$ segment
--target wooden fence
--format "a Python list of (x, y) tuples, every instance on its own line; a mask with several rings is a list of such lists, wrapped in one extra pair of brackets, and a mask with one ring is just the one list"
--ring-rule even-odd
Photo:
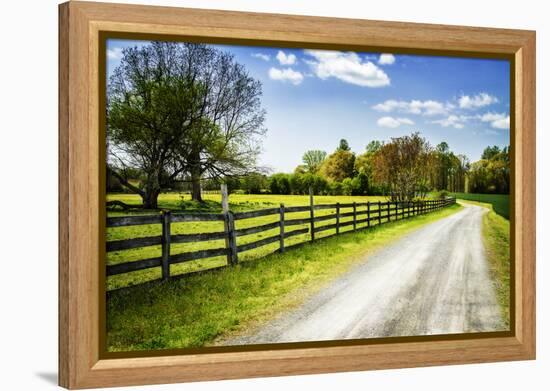
[[(226, 193), (222, 190), (224, 213), (175, 213), (164, 211), (157, 215), (113, 217), (107, 218), (107, 227), (111, 228), (159, 223), (162, 227), (162, 235), (113, 241), (106, 242), (106, 251), (109, 252), (161, 245), (161, 256), (152, 258), (110, 265), (107, 266), (107, 276), (160, 267), (162, 271), (162, 279), (170, 278), (170, 265), (201, 259), (222, 256), (226, 256), (228, 266), (237, 264), (240, 253), (278, 242), (278, 252), (283, 252), (290, 247), (285, 247), (285, 239), (296, 236), (309, 233), (309, 240), (295, 244), (291, 247), (317, 240), (316, 233), (335, 229), (335, 233), (324, 238), (342, 233), (342, 227), (352, 227), (345, 232), (365, 229), (391, 221), (402, 219), (435, 211), (456, 202), (454, 198), (416, 202), (363, 202), (324, 204), (314, 205), (312, 195), (310, 195), (310, 204), (306, 206), (286, 206), (282, 203), (279, 207), (234, 213), (229, 210)], [(171, 235), (171, 228), (173, 224), (184, 222), (211, 222), (213, 221), (223, 222), (224, 230), (219, 232), (183, 234)], [(203, 242), (213, 240), (225, 240), (225, 247), (171, 254), (171, 244)], [(235, 222), (270, 215), (278, 215), (277, 221), (257, 226), (235, 229)], [(279, 228), (277, 234), (248, 243), (238, 245), (237, 238)], [(288, 218), (299, 212), (310, 212), (306, 218)], [(315, 216), (315, 211), (332, 209), (333, 213)], [(289, 231), (285, 228), (299, 225), (307, 227)], [(330, 224), (320, 225), (316, 223), (332, 221)]]

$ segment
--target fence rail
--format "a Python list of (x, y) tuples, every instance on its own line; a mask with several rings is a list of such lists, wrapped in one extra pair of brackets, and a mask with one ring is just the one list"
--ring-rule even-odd
[[(162, 256), (110, 265), (106, 269), (106, 275), (110, 276), (152, 268), (161, 268), (163, 280), (170, 278), (170, 265), (207, 258), (226, 256), (228, 265), (237, 264), (240, 253), (275, 243), (280, 243), (276, 251), (285, 252), (285, 239), (309, 233), (309, 239), (292, 245), (291, 247), (319, 239), (314, 234), (330, 230), (335, 230), (334, 234), (322, 238), (341, 234), (344, 227), (353, 227), (344, 232), (352, 232), (373, 227), (388, 222), (425, 214), (455, 203), (455, 198), (451, 198), (413, 202), (369, 202), (324, 204), (314, 205), (312, 196), (310, 193), (310, 205), (286, 207), (283, 203), (277, 208), (270, 208), (251, 211), (233, 213), (228, 209), (227, 197), (222, 203), (225, 213), (172, 213), (166, 210), (157, 215), (113, 217), (107, 218), (107, 228), (113, 228), (152, 224), (160, 224), (162, 228), (162, 235), (112, 241), (106, 242), (106, 251), (111, 252), (160, 245)], [(223, 231), (204, 233), (182, 234), (171, 234), (172, 224), (186, 222), (209, 222), (216, 221), (223, 222)], [(171, 254), (171, 244), (205, 242), (203, 241), (225, 240), (225, 247)], [(236, 229), (234, 221), (239, 221), (278, 214), (279, 220), (260, 225)], [(237, 238), (276, 229), (280, 229), (277, 234), (248, 243), (237, 244)], [(309, 217), (289, 218), (290, 214), (309, 211)], [(315, 212), (321, 210), (334, 210), (333, 213), (315, 216)], [(289, 231), (285, 228), (304, 225), (308, 226)], [(321, 226), (316, 223), (335, 221)]]

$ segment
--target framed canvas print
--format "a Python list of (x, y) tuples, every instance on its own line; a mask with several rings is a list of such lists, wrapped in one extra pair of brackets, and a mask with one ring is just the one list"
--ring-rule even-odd
[(60, 386), (82, 388), (530, 359), (535, 359), (535, 32), (527, 31), (79, 2), (67, 2), (60, 9), (60, 263)]

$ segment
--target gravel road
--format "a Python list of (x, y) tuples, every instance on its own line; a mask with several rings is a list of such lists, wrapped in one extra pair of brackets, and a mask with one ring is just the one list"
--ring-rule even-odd
[(298, 308), (245, 335), (225, 341), (224, 345), (233, 345), (363, 338), (496, 331), (505, 329), (489, 272), (481, 236), (482, 217), (486, 209), (472, 205), (465, 205), (463, 210), (419, 229), (370, 256), (347, 273), (313, 296)]

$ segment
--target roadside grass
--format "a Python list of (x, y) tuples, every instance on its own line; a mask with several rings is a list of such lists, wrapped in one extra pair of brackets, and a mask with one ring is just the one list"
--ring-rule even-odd
[(482, 230), (484, 243), (490, 269), (491, 276), (494, 282), (498, 302), (502, 311), (502, 315), (507, 327), (510, 327), (510, 278), (511, 274), (510, 253), (510, 224), (508, 220), (496, 213), (492, 204), (466, 200), (466, 202), (487, 208), (489, 211), (484, 214)]
[[(238, 212), (279, 206), (282, 202), (287, 206), (309, 205), (309, 197), (300, 195), (255, 195), (233, 194), (229, 198), (231, 210)], [(190, 196), (173, 193), (166, 193), (159, 196), (159, 207), (179, 211), (194, 211), (218, 213), (222, 212), (220, 194), (204, 194), (205, 203), (201, 204), (190, 200)], [(107, 291), (161, 278), (161, 268), (153, 268), (107, 277)], [(107, 229), (107, 241), (161, 235), (161, 224), (146, 225), (111, 228)], [(161, 256), (161, 246), (150, 246), (141, 248), (107, 253), (106, 264), (110, 265)], [(176, 275), (223, 266), (227, 263), (226, 257), (221, 256), (178, 264), (170, 266), (171, 275)], [(181, 234), (219, 232), (224, 231), (223, 222), (184, 222), (171, 224), (172, 234)], [(386, 197), (358, 196), (315, 196), (315, 204), (321, 204), (386, 201)], [(171, 244), (171, 254), (224, 247), (224, 239), (192, 243)], [(245, 262), (265, 256), (278, 248), (278, 243), (274, 243), (239, 254), (239, 262)], [(237, 229), (267, 224), (279, 220), (278, 214), (250, 219), (235, 221)], [(278, 234), (279, 228), (237, 238), (238, 246)], [(128, 204), (139, 205), (140, 199), (137, 195), (119, 194), (108, 194), (108, 200), (119, 200)], [(309, 239), (309, 234), (301, 234), (285, 240), (285, 245), (289, 246)], [(309, 217), (309, 212), (287, 213), (286, 218), (295, 219)], [(309, 227), (309, 223), (286, 228), (286, 232)], [(319, 238), (331, 235), (336, 231), (332, 229), (315, 234)], [(319, 216), (334, 213), (334, 210), (317, 210), (314, 215)], [(157, 213), (158, 211), (135, 210), (132, 214)], [(107, 216), (120, 216), (129, 213), (109, 212)], [(315, 224), (319, 226), (335, 223), (333, 220)], [(342, 208), (342, 213), (351, 212), (352, 208)], [(350, 226), (341, 228), (341, 232), (352, 230)], [(344, 217), (341, 222), (351, 221), (353, 217)]]
[(199, 347), (211, 345), (216, 341), (243, 331), (301, 303), (310, 295), (322, 288), (325, 284), (348, 270), (353, 265), (363, 261), (365, 256), (416, 229), (429, 223), (455, 213), (461, 209), (461, 205), (453, 205), (429, 214), (389, 223), (369, 229), (330, 238), (290, 250), (282, 254), (275, 254), (259, 259), (250, 259), (231, 268), (187, 276), (182, 278), (131, 287), (127, 289), (111, 292), (107, 302), (107, 343), (109, 351), (127, 351)]
[(480, 203), (490, 204), (494, 212), (508, 220), (510, 215), (510, 196), (505, 194), (485, 194), (463, 193), (451, 193), (455, 198), (460, 199), (479, 202)]

